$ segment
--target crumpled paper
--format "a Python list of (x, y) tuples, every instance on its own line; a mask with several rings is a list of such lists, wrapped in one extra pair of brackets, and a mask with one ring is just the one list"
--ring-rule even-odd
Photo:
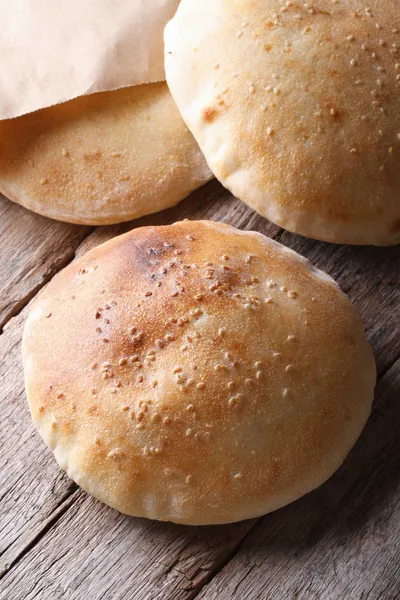
[(86, 94), (164, 80), (164, 66), (163, 31), (166, 24), (173, 16), (181, 0), (0, 0), (0, 55), (1, 59), (0, 82), (0, 119), (12, 118), (66, 101)]

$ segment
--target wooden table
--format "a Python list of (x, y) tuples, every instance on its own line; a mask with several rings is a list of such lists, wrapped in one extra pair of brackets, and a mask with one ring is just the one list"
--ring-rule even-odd
[[(0, 598), (6, 600), (52, 600), (61, 599), (107, 600), (229, 600), (393, 600), (400, 597), (400, 329), (400, 247), (385, 248), (336, 246), (312, 241), (286, 232), (257, 215), (213, 181), (173, 209), (127, 224), (96, 229), (59, 223), (40, 217), (0, 198), (0, 346), (1, 448), (0, 513), (1, 565)], [(26, 403), (20, 355), (21, 332), (29, 303), (54, 274), (80, 254), (115, 235), (142, 225), (171, 223), (184, 218), (205, 218), (227, 222), (243, 229), (256, 229), (296, 250), (335, 278), (361, 311), (377, 361), (379, 378), (373, 414), (359, 441), (340, 470), (324, 486), (290, 506), (262, 518), (227, 526), (193, 528), (124, 517), (85, 494), (60, 470), (33, 427)]]

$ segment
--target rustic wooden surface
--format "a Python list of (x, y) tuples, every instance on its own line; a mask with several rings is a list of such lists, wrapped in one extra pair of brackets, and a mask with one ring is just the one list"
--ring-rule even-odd
[[(289, 234), (254, 213), (215, 182), (211, 182), (177, 207), (131, 223), (96, 229), (58, 223), (36, 216), (0, 197), (0, 405), (2, 409), (0, 424), (0, 598), (6, 600), (110, 599), (143, 600), (234, 600), (393, 600), (400, 597), (400, 287), (400, 248), (355, 248), (325, 244)], [(63, 474), (33, 428), (26, 403), (20, 357), (20, 338), (29, 303), (56, 272), (80, 254), (115, 235), (145, 224), (164, 224), (185, 218), (222, 220), (243, 229), (255, 229), (296, 250), (338, 280), (362, 313), (377, 361), (379, 379), (372, 417), (354, 450), (337, 473), (319, 489), (290, 506), (262, 518), (228, 526), (191, 528), (124, 517), (88, 496)]]

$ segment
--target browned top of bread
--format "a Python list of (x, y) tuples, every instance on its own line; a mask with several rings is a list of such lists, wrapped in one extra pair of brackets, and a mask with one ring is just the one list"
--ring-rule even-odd
[(358, 436), (370, 412), (375, 376), (374, 361), (356, 310), (334, 282), (295, 253), (257, 233), (241, 232), (220, 223), (183, 221), (170, 226), (141, 228), (105, 243), (67, 267), (44, 289), (29, 315), (24, 334), (23, 349), (27, 393), (33, 418), (45, 442), (53, 449), (60, 464), (78, 484), (104, 502), (128, 514), (192, 524), (221, 523), (252, 517), (279, 508), (322, 483), (341, 463)]
[(165, 82), (90, 95), (8, 121), (0, 121), (0, 189), (7, 197), (42, 215), (68, 222), (100, 225), (125, 221), (158, 211), (174, 205), (212, 177), (201, 151), (182, 120)]
[(182, 115), (198, 142), (213, 172), (233, 193), (269, 219), (294, 232), (332, 242), (381, 245), (398, 243), (400, 239), (400, 6), (399, 0), (373, 0), (367, 4), (358, 0), (320, 0), (316, 3), (275, 0), (236, 0), (231, 2), (182, 0), (176, 15), (166, 28), (166, 70), (168, 83)]

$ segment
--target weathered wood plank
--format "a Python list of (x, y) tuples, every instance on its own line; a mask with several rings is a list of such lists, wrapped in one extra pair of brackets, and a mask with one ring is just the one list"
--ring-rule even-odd
[[(259, 520), (229, 526), (192, 528), (128, 518), (101, 505), (81, 492), (77, 492), (77, 501), (12, 571), (3, 580), (3, 597), (15, 600), (78, 599), (87, 596), (94, 600), (111, 597), (115, 600), (187, 600), (197, 597), (206, 600), (244, 599), (248, 600), (302, 598), (309, 600), (355, 599), (394, 600), (398, 591), (399, 546), (398, 525), (400, 516), (399, 473), (400, 440), (398, 434), (400, 418), (396, 400), (400, 379), (400, 360), (382, 379), (378, 390), (374, 413), (359, 443), (337, 474), (321, 488), (294, 504)], [(199, 591), (226, 561), (226, 566), (198, 596)], [(233, 559), (228, 561), (244, 538), (244, 543)]]
[(339, 471), (321, 488), (294, 504), (263, 518), (249, 535), (236, 555), (199, 595), (198, 600), (226, 600), (244, 598), (248, 600), (272, 599), (337, 600), (393, 600), (400, 597), (400, 435), (400, 413), (398, 404), (400, 384), (400, 359), (385, 375), (378, 386), (373, 414), (357, 445)]
[[(210, 574), (236, 546), (238, 542), (252, 526), (251, 522), (216, 528), (189, 528), (124, 517), (81, 493), (77, 501), (27, 556), (16, 568), (6, 575), (2, 582), (3, 593), (0, 598), (8, 598), (12, 595), (13, 600), (82, 598), (86, 595), (92, 600), (100, 600), (104, 598), (146, 600), (150, 598), (160, 600), (188, 598), (194, 595)], [(73, 530), (73, 538), (69, 537)], [(21, 575), (25, 581), (20, 581)]]
[(5, 199), (0, 194), (0, 332), (8, 320), (20, 311), (46, 282), (63, 266), (70, 262), (77, 247), (91, 230), (91, 228), (71, 225), (50, 220), (28, 211), (22, 207)]

